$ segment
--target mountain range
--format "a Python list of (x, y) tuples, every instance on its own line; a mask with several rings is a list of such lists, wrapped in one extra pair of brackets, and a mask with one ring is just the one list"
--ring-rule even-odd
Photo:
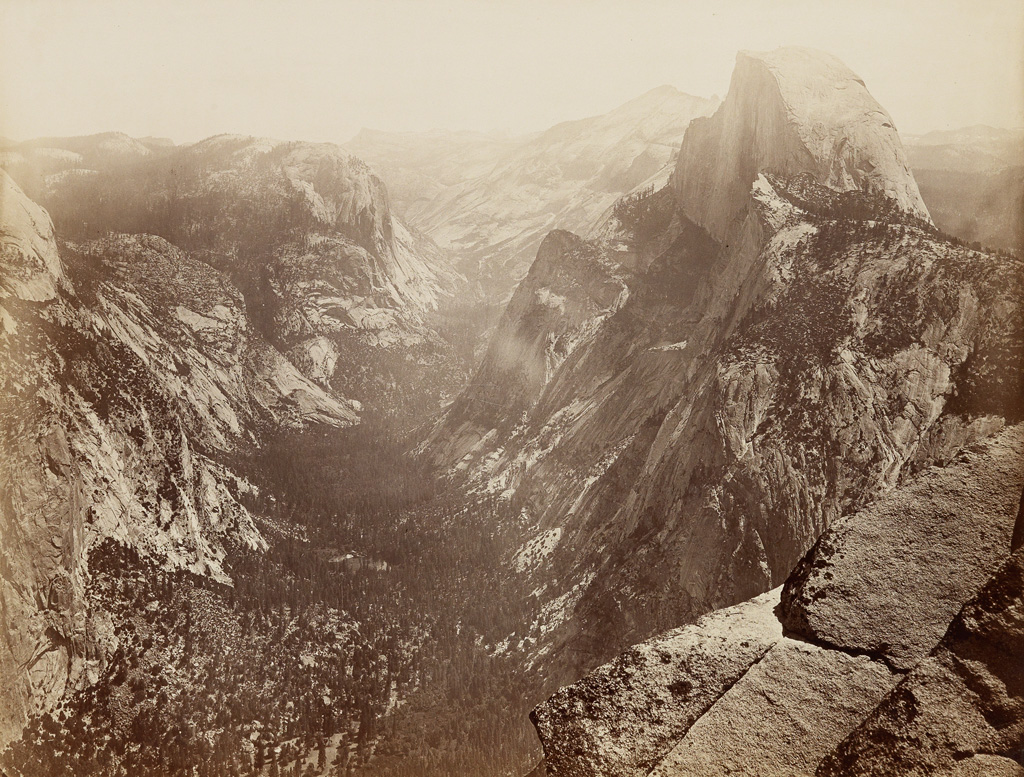
[(1019, 774), (1024, 744), (1021, 611), (1024, 467), (1024, 266), (1019, 255), (1020, 134), (981, 128), (903, 139), (860, 77), (831, 55), (804, 48), (739, 53), (726, 98), (702, 99), (662, 86), (608, 113), (519, 138), (469, 133), (361, 133), (345, 146), (222, 135), (187, 145), (114, 133), (3, 144), (0, 161), (0, 772), (13, 775), (239, 774), (544, 775)]
[(976, 126), (954, 131), (939, 131), (907, 138), (908, 157), (925, 198), (938, 225), (945, 230), (967, 241), (1020, 252), (1024, 246), (1024, 130), (1006, 130), (983, 126)]
[(466, 277), (480, 284), (486, 297), (504, 301), (529, 267), (544, 236), (555, 227), (585, 234), (598, 225), (617, 198), (641, 186), (663, 184), (683, 135), (692, 119), (712, 112), (718, 99), (698, 98), (663, 85), (603, 115), (562, 123), (534, 136), (514, 140), (465, 135), (429, 134), (414, 137), (364, 132), (346, 146), (374, 166), (399, 171), (410, 179), (398, 178), (405, 207), (403, 217), (452, 253)]
[[(552, 233), (508, 307), (477, 373), (434, 430), (424, 449), (437, 463), (465, 473), (475, 488), (501, 493), (522, 509), (537, 533), (527, 548), (544, 548), (536, 564), (553, 623), (535, 625), (570, 677), (615, 640), (623, 648), (631, 641), (781, 584), (806, 549), (835, 519), (986, 435), (1020, 415), (1020, 263), (973, 251), (942, 237), (932, 225), (891, 122), (853, 73), (831, 58), (797, 49), (768, 55), (741, 54), (729, 93), (717, 113), (693, 124), (684, 139), (670, 188), (625, 201), (610, 232), (591, 242)], [(819, 94), (844, 96), (824, 110)]]

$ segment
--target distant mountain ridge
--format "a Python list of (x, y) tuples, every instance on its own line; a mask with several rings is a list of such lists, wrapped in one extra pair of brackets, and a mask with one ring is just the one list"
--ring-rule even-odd
[[(434, 190), (432, 197), (419, 197), (405, 213), (409, 221), (459, 258), (461, 271), (482, 285), (486, 299), (503, 300), (525, 273), (543, 237), (554, 228), (586, 234), (599, 224), (616, 199), (661, 173), (665, 176), (691, 119), (711, 113), (719, 101), (687, 95), (668, 85), (655, 89), (603, 115), (565, 122), (518, 142), (483, 138), (465, 139), (458, 153), (475, 159), (458, 182)], [(396, 142), (381, 133), (376, 144), (364, 135), (349, 144), (374, 165), (383, 159), (391, 167), (415, 172), (423, 167), (416, 153), (390, 154)], [(451, 143), (458, 144), (461, 136), (453, 133)], [(419, 139), (422, 144), (431, 144), (430, 136)]]
[[(454, 381), (463, 367), (426, 321), (458, 293), (465, 283), (444, 252), (392, 214), (386, 187), (363, 162), (337, 146), (226, 135), (183, 146), (146, 145), (115, 132), (86, 138), (40, 140), (0, 153), (0, 163), (52, 212), (60, 236), (80, 241), (113, 232), (157, 234), (228, 275), (240, 289), (255, 325), (309, 377), (348, 396), (369, 399), (397, 392), (395, 370), (405, 368), (408, 349), (416, 351), (416, 360), (432, 364), (447, 361)], [(369, 358), (372, 351), (382, 352), (379, 360)]]
[(906, 138), (908, 156), (937, 224), (945, 230), (968, 242), (1012, 250), (1024, 257), (1024, 129), (1000, 129), (984, 126), (976, 126), (959, 130), (934, 132)]

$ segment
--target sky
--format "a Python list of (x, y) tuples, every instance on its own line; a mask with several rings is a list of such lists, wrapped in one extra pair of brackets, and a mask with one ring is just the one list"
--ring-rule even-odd
[(696, 96), (725, 95), (737, 50), (805, 44), (831, 52), (858, 73), (904, 134), (981, 124), (1024, 127), (1024, 2), (1018, 0), (723, 0), (703, 2), (653, 0), (395, 0), (280, 2), (209, 0), (0, 0), (0, 136), (18, 140), (119, 130), (135, 136), (157, 135), (185, 143), (223, 132), (344, 143), (363, 127), (396, 131), (459, 129), (516, 134), (543, 129), (561, 121), (603, 113), (659, 85), (670, 84)]

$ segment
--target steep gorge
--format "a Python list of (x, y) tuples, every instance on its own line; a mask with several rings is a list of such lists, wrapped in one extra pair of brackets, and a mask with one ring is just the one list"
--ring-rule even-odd
[(662, 85), (604, 114), (561, 123), (523, 139), (464, 135), (406, 137), (363, 132), (347, 146), (396, 178), (406, 207), (402, 215), (456, 257), (460, 268), (487, 305), (503, 305), (529, 268), (546, 234), (558, 228), (585, 236), (601, 223), (616, 200), (638, 188), (663, 184), (668, 177), (681, 140), (691, 121), (714, 110), (719, 101), (683, 93), (672, 87)]

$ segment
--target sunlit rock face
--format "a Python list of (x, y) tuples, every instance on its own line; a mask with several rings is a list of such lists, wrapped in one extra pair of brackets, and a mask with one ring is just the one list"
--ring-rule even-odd
[(0, 686), (0, 743), (16, 736), (29, 715), (52, 709), (67, 693), (93, 681), (116, 644), (104, 612), (93, 607), (88, 597), (89, 549), (105, 538), (115, 539), (160, 562), (222, 580), (226, 546), (263, 547), (264, 540), (240, 499), (251, 486), (232, 472), (228, 461), (280, 427), (346, 426), (358, 421), (354, 404), (310, 381), (262, 336), (247, 314), (242, 294), (225, 275), (164, 240), (150, 235), (115, 235), (73, 245), (58, 246), (48, 214), (26, 198), (5, 173), (0, 173), (2, 258), (0, 286), (0, 544)]
[(58, 287), (66, 283), (63, 267), (54, 242), (53, 226), (48, 214), (40, 207), (26, 198), (8, 175), (4, 174), (0, 176), (0, 213), (3, 242), (0, 246), (0, 296), (36, 302), (51, 300), (56, 296)]
[(840, 61), (823, 52), (800, 48), (783, 48), (768, 53), (739, 52), (728, 95), (714, 116), (696, 120), (685, 135), (672, 181), (685, 214), (721, 241), (741, 224), (747, 209), (749, 189), (760, 172), (788, 177), (804, 172), (835, 191), (861, 191), (884, 194), (908, 214), (928, 220), (928, 213), (906, 159), (902, 144), (889, 115), (871, 96), (862, 81)]

